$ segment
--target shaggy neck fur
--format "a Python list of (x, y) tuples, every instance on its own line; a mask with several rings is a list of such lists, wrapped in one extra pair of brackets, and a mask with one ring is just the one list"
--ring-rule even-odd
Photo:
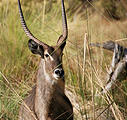
[(45, 68), (45, 61), (42, 59), (40, 63), (38, 72), (37, 77), (37, 86), (36, 90), (35, 103), (35, 111), (37, 116), (39, 120), (46, 120), (48, 117), (49, 108), (51, 104), (51, 101), (54, 95), (55, 94), (59, 92), (60, 94), (64, 94), (64, 80), (56, 80), (52, 77), (50, 76), (52, 75), (47, 74)]

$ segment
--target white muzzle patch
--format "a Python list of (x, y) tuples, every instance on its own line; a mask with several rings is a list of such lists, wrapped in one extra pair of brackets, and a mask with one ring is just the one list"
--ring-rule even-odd
[(62, 68), (57, 68), (56, 70), (55, 68), (53, 75), (56, 80), (60, 78), (63, 78), (64, 76), (64, 72)]

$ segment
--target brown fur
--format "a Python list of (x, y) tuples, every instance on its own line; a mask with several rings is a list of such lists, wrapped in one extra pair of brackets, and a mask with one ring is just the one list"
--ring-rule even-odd
[(20, 108), (20, 114), (19, 112), (20, 118), (19, 120), (55, 120), (73, 120), (73, 109), (71, 104), (69, 100), (66, 96), (64, 92), (64, 80), (57, 80), (57, 82), (55, 83), (51, 83), (45, 79), (45, 74), (43, 70), (44, 61), (43, 59), (40, 63), (40, 66), (38, 71), (37, 80), (37, 86), (38, 87), (34, 86), (28, 97), (26, 97), (24, 101), (28, 108), (25, 107), (23, 102)]

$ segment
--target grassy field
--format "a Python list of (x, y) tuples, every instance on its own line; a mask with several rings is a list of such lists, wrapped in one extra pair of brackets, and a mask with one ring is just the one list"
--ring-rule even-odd
[[(105, 120), (98, 117), (96, 112), (106, 110), (110, 108), (109, 112), (113, 115), (115, 120), (127, 120), (127, 81), (123, 80), (119, 86), (112, 92), (111, 91), (105, 95), (95, 96), (100, 92), (102, 87), (105, 85), (107, 72), (110, 66), (111, 61), (112, 57), (112, 53), (102, 49), (89, 47), (89, 42), (103, 42), (108, 40), (112, 40), (121, 44), (125, 46), (127, 45), (126, 39), (127, 33), (127, 20), (115, 21), (104, 16), (103, 12), (103, 8), (101, 7), (99, 2), (91, 3), (87, 2), (89, 7), (80, 13), (69, 10), (69, 5), (66, 1), (67, 11), (69, 32), (69, 36), (67, 41), (67, 45), (65, 49), (63, 58), (64, 66), (66, 77), (66, 89), (70, 90), (72, 94), (74, 102), (73, 103), (75, 111), (75, 120)], [(29, 50), (27, 46), (28, 39), (25, 34), (21, 27), (18, 10), (18, 6), (16, 1), (0, 1), (0, 120), (17, 120), (19, 107), (23, 99), (27, 94), (27, 93), (35, 83), (37, 69), (40, 58), (32, 54)], [(58, 38), (62, 31), (62, 27), (61, 12), (60, 1), (52, 4), (52, 10), (49, 10), (49, 4), (44, 5), (44, 3), (34, 2), (32, 1), (27, 4), (23, 3), (23, 10), (25, 18), (29, 28), (33, 32), (36, 37), (50, 45), (55, 45)], [(84, 38), (86, 32), (88, 36), (87, 42)], [(81, 3), (77, 2), (77, 7)]]

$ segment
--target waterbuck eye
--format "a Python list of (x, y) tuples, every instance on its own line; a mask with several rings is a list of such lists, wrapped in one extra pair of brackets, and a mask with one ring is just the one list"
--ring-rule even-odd
[(45, 57), (49, 57), (49, 54), (45, 54)]

